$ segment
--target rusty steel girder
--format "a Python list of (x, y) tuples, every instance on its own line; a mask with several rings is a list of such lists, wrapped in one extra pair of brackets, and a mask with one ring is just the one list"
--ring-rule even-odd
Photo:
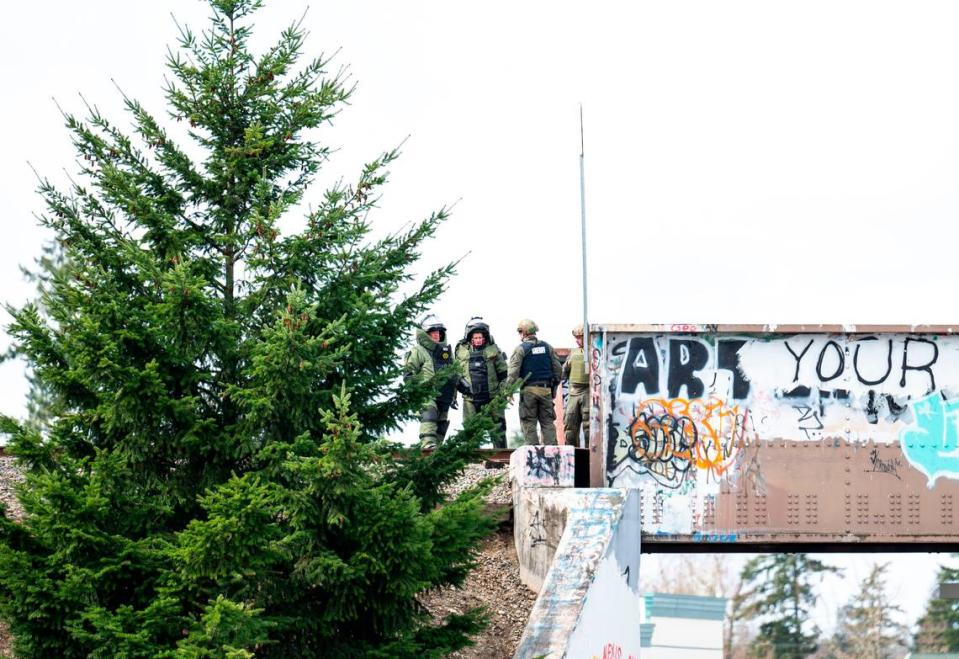
[(938, 548), (956, 550), (959, 538), (953, 503), (959, 501), (959, 340), (952, 327), (722, 326), (683, 325), (655, 326), (592, 325), (589, 336), (591, 393), (590, 485), (641, 489), (643, 542), (646, 551), (704, 545), (715, 551), (774, 545), (817, 545), (817, 549), (854, 550), (882, 545), (887, 548)]

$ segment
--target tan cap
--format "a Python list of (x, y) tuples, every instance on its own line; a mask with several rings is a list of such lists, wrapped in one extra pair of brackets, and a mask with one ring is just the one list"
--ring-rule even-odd
[(519, 321), (517, 325), (517, 330), (526, 334), (535, 334), (538, 330), (536, 323), (532, 320), (528, 319), (524, 319)]

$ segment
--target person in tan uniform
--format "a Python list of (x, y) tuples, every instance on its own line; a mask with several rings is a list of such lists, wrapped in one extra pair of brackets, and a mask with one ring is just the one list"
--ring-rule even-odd
[(587, 447), (589, 434), (589, 384), (584, 347), (584, 332), (583, 325), (579, 324), (572, 331), (577, 347), (571, 351), (562, 367), (562, 379), (568, 382), (568, 395), (564, 413), (564, 421), (565, 441), (566, 445), (581, 447)]
[(537, 429), (537, 423), (542, 433), (542, 444), (557, 445), (553, 399), (554, 391), (562, 376), (562, 366), (553, 348), (545, 342), (538, 340), (536, 336), (538, 329), (533, 320), (526, 319), (519, 321), (517, 330), (521, 337), (521, 343), (514, 351), (508, 364), (507, 387), (522, 378), (523, 382), (520, 392), (519, 415), (525, 444), (540, 444)]

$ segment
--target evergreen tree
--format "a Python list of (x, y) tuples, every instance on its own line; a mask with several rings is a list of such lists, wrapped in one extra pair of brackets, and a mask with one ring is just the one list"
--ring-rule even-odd
[[(930, 653), (939, 652), (959, 652), (959, 600), (943, 599), (933, 596), (927, 604), (925, 613), (919, 619), (913, 645), (913, 651)], [(959, 581), (959, 569), (940, 566), (937, 578), (937, 584)]]
[(861, 657), (869, 657), (877, 659), (890, 659), (901, 655), (907, 635), (906, 627), (893, 619), (894, 614), (902, 613), (901, 607), (892, 604), (886, 594), (884, 576), (888, 564), (876, 564), (860, 585), (860, 590), (840, 612), (837, 628), (831, 643), (830, 656), (839, 659), (853, 659)]
[(81, 162), (81, 177), (67, 191), (41, 179), (45, 226), (53, 230), (65, 266), (48, 268), (37, 302), (10, 310), (15, 351), (26, 360), (49, 405), (45, 424), (2, 419), (2, 428), (27, 477), (19, 496), (27, 515), (22, 524), (0, 519), (0, 613), (12, 629), (18, 654), (27, 657), (183, 657), (440, 656), (465, 645), (484, 622), (477, 610), (433, 621), (416, 598), (427, 589), (463, 582), (478, 542), (491, 528), (478, 487), (449, 502), (440, 493), (493, 424), (482, 414), (428, 458), (387, 445), (380, 438), (414, 416), (437, 385), (402, 380), (398, 356), (414, 322), (440, 295), (453, 267), (436, 270), (409, 291), (409, 267), (447, 213), (440, 211), (403, 233), (373, 240), (369, 218), (396, 152), (387, 152), (365, 167), (353, 185), (337, 184), (326, 192), (301, 231), (282, 236), (277, 223), (302, 197), (329, 153), (312, 130), (331, 119), (351, 94), (340, 76), (326, 74), (327, 60), (300, 61), (305, 32), (299, 23), (285, 30), (272, 48), (257, 56), (248, 47), (257, 0), (211, 0), (212, 28), (199, 35), (182, 29), (179, 50), (169, 54), (168, 127), (134, 99), (124, 98), (134, 126), (130, 136), (91, 107), (87, 118), (65, 117)]
[(802, 553), (796, 554), (764, 554), (749, 560), (742, 570), (744, 589), (740, 596), (739, 615), (741, 619), (763, 619), (759, 628), (759, 633), (753, 641), (750, 650), (753, 656), (780, 659), (789, 659), (805, 657), (817, 650), (818, 629), (814, 628), (808, 632), (804, 631), (815, 599), (811, 581), (818, 575), (838, 570)]

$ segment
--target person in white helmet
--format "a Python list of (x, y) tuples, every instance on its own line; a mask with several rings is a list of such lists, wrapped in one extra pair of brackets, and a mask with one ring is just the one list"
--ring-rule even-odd
[[(446, 327), (436, 315), (428, 315), (423, 320), (420, 327), (416, 331), (416, 338), (412, 349), (407, 353), (404, 370), (406, 377), (415, 377), (425, 381), (432, 381), (440, 370), (453, 364), (452, 351), (446, 341)], [(425, 447), (435, 447), (442, 443), (449, 427), (448, 412), (454, 401), (458, 376), (453, 372), (440, 386), (439, 396), (428, 402), (421, 413), (419, 435), (421, 445)]]

